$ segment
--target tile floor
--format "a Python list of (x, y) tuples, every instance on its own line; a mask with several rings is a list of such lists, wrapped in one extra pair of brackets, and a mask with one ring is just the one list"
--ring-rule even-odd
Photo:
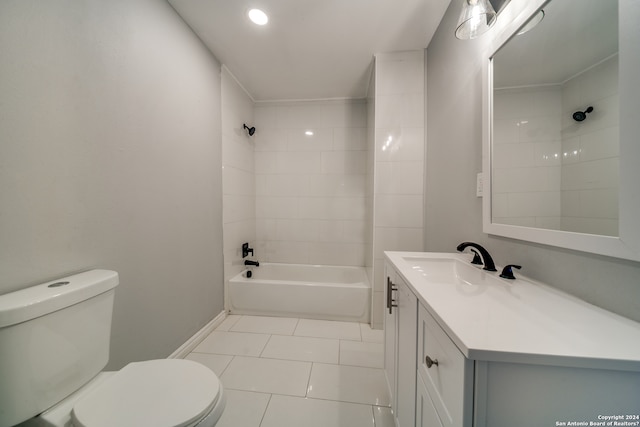
[(321, 427), (391, 427), (393, 424), (383, 369), (383, 331), (373, 330), (366, 324), (305, 319), (231, 315), (186, 357), (207, 365), (219, 376), (225, 389), (227, 400), (226, 409), (216, 427), (286, 427), (290, 426)]

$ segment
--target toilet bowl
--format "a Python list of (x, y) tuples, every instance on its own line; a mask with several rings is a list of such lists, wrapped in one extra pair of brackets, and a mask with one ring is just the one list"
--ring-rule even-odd
[(164, 359), (131, 363), (118, 372), (103, 372), (82, 388), (53, 407), (39, 415), (24, 422), (18, 427), (139, 427), (143, 426), (166, 427), (214, 427), (221, 415), (225, 405), (225, 398), (221, 384), (215, 374), (205, 366), (193, 361), (178, 359)]
[(194, 361), (179, 359), (163, 359), (129, 363), (118, 372), (101, 372), (108, 362), (114, 290), (119, 283), (118, 273), (106, 270), (93, 270), (6, 294), (0, 296), (0, 427), (213, 427), (221, 417), (225, 404), (223, 388), (217, 376), (207, 367)]

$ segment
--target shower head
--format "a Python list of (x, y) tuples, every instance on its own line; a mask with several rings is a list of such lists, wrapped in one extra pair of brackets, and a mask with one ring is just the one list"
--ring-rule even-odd
[(253, 136), (255, 132), (255, 127), (248, 127), (245, 123), (243, 126), (244, 129), (248, 129), (247, 130), (249, 136)]
[(576, 121), (580, 122), (585, 120), (587, 116), (585, 115), (592, 112), (594, 107), (590, 106), (583, 112), (584, 111), (578, 111), (574, 113), (572, 117)]

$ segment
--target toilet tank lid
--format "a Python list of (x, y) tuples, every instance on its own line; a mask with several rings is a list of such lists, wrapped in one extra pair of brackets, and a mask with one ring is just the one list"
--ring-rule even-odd
[(118, 273), (114, 271), (96, 269), (54, 280), (20, 290), (0, 295), (0, 328), (10, 326), (36, 318), (70, 306), (86, 300), (115, 288), (119, 283)]

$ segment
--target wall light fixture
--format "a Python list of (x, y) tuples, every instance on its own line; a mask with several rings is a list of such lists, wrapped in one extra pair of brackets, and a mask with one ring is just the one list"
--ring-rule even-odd
[(455, 31), (455, 35), (458, 39), (465, 40), (474, 39), (488, 30), (496, 21), (496, 13), (492, 5), (489, 0), (464, 0), (462, 11)]

